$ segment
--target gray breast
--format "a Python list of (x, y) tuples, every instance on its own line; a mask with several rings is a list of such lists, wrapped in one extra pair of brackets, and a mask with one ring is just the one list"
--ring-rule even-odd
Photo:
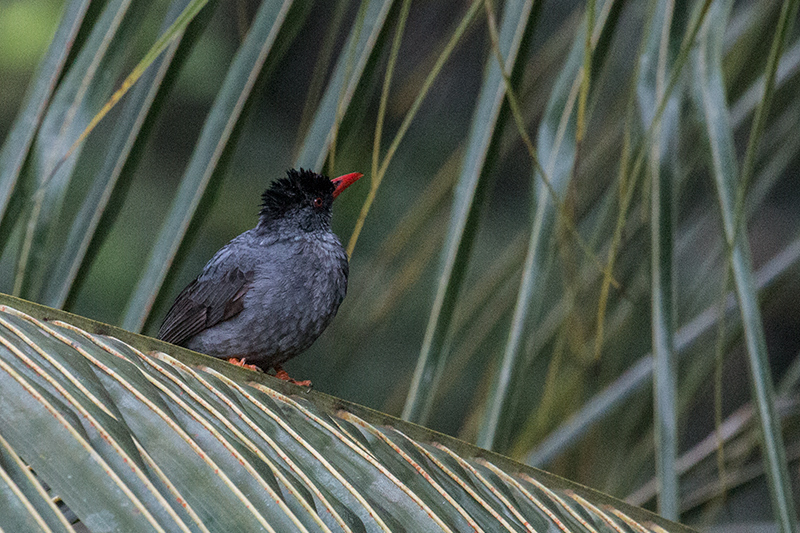
[(268, 366), (280, 364), (310, 347), (332, 320), (345, 296), (347, 287), (348, 265), (346, 254), (335, 235), (328, 232), (321, 234), (308, 234), (295, 239), (270, 243), (260, 250), (265, 258), (256, 264), (253, 285), (244, 298), (243, 309), (239, 314), (200, 333), (187, 343), (188, 348), (219, 357), (245, 357), (250, 362)]

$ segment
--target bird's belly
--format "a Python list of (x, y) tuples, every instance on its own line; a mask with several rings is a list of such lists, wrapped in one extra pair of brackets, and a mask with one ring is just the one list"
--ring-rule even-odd
[(245, 357), (247, 361), (265, 367), (280, 364), (310, 347), (328, 325), (335, 315), (346, 291), (346, 278), (332, 273), (318, 274), (301, 280), (291, 279), (278, 285), (262, 280), (248, 293), (244, 300), (243, 310), (234, 317), (205, 330), (188, 341), (186, 347), (217, 357)]

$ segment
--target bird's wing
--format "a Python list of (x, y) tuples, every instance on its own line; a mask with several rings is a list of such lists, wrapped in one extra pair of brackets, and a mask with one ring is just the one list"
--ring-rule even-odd
[(206, 271), (191, 283), (181, 292), (168, 312), (158, 333), (158, 338), (174, 344), (180, 344), (202, 331), (239, 313), (243, 308), (243, 298), (251, 286), (254, 275), (253, 270), (243, 270), (236, 266), (227, 268), (220, 264), (213, 273)]

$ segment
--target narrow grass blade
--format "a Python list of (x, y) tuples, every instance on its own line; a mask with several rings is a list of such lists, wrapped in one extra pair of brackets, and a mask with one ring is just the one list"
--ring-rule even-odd
[[(379, 166), (380, 152), (380, 144), (391, 79), (391, 73), (400, 48), (402, 25), (398, 27), (398, 33), (394, 41), (382, 91), (380, 107), (373, 147), (373, 153), (372, 174), (370, 178), (370, 189), (359, 214), (347, 247), (347, 254), (351, 256), (367, 215), (370, 210), (378, 189), (396, 151), (434, 82), (439, 75), (442, 69), (474, 19), (481, 6), (480, 0), (476, 0), (461, 20), (458, 26), (451, 36), (422, 85)], [(400, 23), (404, 25), (411, 4), (404, 2), (400, 16)]]
[[(754, 169), (758, 149), (766, 126), (767, 118), (776, 85), (776, 79), (781, 58), (800, 8), (800, 0), (785, 0), (782, 6), (772, 43), (764, 75), (763, 94), (756, 109), (742, 166), (735, 207), (737, 222), (743, 211), (743, 204)], [(738, 229), (738, 223), (733, 226)], [(717, 52), (720, 57), (723, 53)]]
[(15, 275), (14, 293), (36, 296), (46, 281), (46, 266), (55, 261), (54, 240), (57, 221), (81, 150), (71, 148), (74, 142), (79, 138), (94, 114), (103, 104), (112, 92), (115, 79), (122, 71), (131, 38), (139, 32), (148, 11), (149, 3), (142, 0), (112, 0), (107, 4), (72, 66), (59, 86), (37, 135), (29, 171), (35, 175), (37, 189), (31, 196), (25, 217), (26, 224)]
[[(49, 104), (57, 82), (62, 73), (89, 4), (89, 0), (73, 0), (67, 4), (56, 32), (45, 56), (39, 66), (22, 108), (3, 144), (0, 154), (0, 251), (4, 248), (27, 188), (18, 182), (22, 175), (22, 167), (28, 155), (38, 128)], [(13, 196), (17, 198), (14, 209), (10, 209)]]
[(92, 118), (85, 128), (63, 156), (64, 160), (81, 144), (108, 113), (122, 98), (157, 58), (175, 39), (180, 37), (188, 25), (203, 8), (209, 0), (191, 0), (177, 16), (171, 25), (167, 27), (148, 51), (109, 99)]
[[(647, 353), (628, 367), (624, 373), (601, 391), (585, 402), (583, 407), (543, 441), (525, 458), (525, 463), (537, 467), (543, 467), (577, 443), (580, 437), (585, 434), (593, 425), (613, 412), (633, 395), (641, 391), (651, 384), (653, 377), (653, 361), (651, 353)], [(713, 331), (720, 319), (719, 306), (715, 304), (706, 309), (677, 330), (674, 339), (674, 348), (680, 359), (684, 357), (703, 335)], [(759, 270), (756, 275), (756, 286), (759, 291), (764, 292), (778, 283), (800, 262), (800, 240), (796, 240), (786, 247)], [(731, 319), (736, 306), (734, 293), (729, 293), (726, 299), (725, 314), (727, 319)]]
[[(340, 2), (335, 5), (333, 14), (327, 22), (324, 37), (320, 40), (319, 53), (315, 62), (312, 73), (299, 122), (298, 131), (303, 133), (307, 132), (314, 117), (318, 105), (322, 98), (328, 74), (331, 69), (330, 65), (334, 58), (334, 53), (339, 51), (337, 40), (350, 5), (344, 2)], [(302, 138), (298, 137), (292, 152), (294, 160), (302, 147)]]
[[(536, 171), (536, 203), (526, 257), (514, 312), (499, 371), (492, 387), (486, 413), (482, 422), (478, 440), (480, 446), (491, 449), (497, 446), (500, 438), (505, 438), (508, 428), (502, 425), (511, 417), (506, 409), (513, 387), (512, 376), (518, 367), (525, 330), (531, 313), (540, 310), (547, 260), (546, 252), (558, 213), (555, 203), (561, 201), (572, 176), (577, 155), (576, 134), (579, 91), (582, 85), (586, 32), (590, 34), (593, 47), (597, 45), (601, 32), (606, 31), (606, 23), (614, 1), (598, 2), (601, 15), (590, 29), (587, 18), (583, 23), (567, 59), (552, 90), (543, 120), (539, 127), (536, 150), (542, 162), (543, 171)], [(602, 56), (592, 58), (592, 62), (601, 60)]]
[[(461, 173), (457, 185), (446, 242), (442, 254), (442, 265), (435, 298), (412, 382), (402, 414), (403, 419), (419, 422), (424, 420), (430, 409), (431, 400), (434, 396), (438, 379), (443, 371), (446, 355), (443, 351), (444, 340), (455, 310), (455, 302), (461, 287), (474, 237), (479, 211), (483, 201), (481, 176), (492, 144), (497, 137), (499, 115), (505, 97), (506, 86), (500, 66), (492, 57), (489, 62), (473, 116)], [(529, 16), (533, 7), (533, 1), (519, 0), (507, 3), (503, 10), (503, 18), (500, 27), (500, 54), (506, 59), (505, 69), (509, 72), (514, 70), (523, 36), (531, 31), (532, 25)]]
[(341, 120), (351, 101), (360, 82), (364, 78), (369, 61), (376, 49), (377, 42), (393, 4), (393, 0), (365, 0), (360, 15), (339, 56), (334, 72), (322, 98), (295, 164), (298, 167), (322, 170), (336, 136)]
[(245, 104), (291, 6), (292, 0), (270, 0), (262, 3), (244, 42), (235, 57), (220, 91), (210, 112), (183, 177), (170, 211), (154, 246), (143, 273), (126, 308), (122, 322), (123, 327), (132, 331), (138, 331), (142, 329), (169, 269), (198, 206), (213, 176), (237, 124)]
[[(651, 357), (649, 353), (640, 359), (610, 385), (587, 401), (584, 407), (574, 414), (527, 455), (526, 463), (535, 466), (546, 465), (577, 442), (593, 425), (613, 412), (633, 395), (649, 385), (651, 381), (653, 368)], [(797, 137), (790, 136), (786, 148), (776, 151), (763, 172), (765, 177), (758, 179), (748, 207), (755, 210), (760, 205), (773, 184), (784, 172), (797, 147)], [(681, 357), (704, 335), (715, 327), (719, 319), (717, 307), (712, 305), (676, 331), (675, 348)], [(787, 247), (759, 271), (757, 278), (758, 290), (763, 291), (777, 282), (800, 259), (800, 240)], [(752, 91), (751, 87), (732, 108), (740, 110), (733, 121), (735, 125), (740, 125), (756, 105), (756, 101), (748, 96)], [(791, 108), (787, 111), (788, 125), (779, 134), (770, 134), (771, 138), (784, 138), (786, 133), (796, 128), (796, 108)], [(726, 320), (735, 308), (734, 294), (729, 294), (726, 305)]]
[[(675, 466), (678, 447), (677, 422), (677, 366), (674, 348), (675, 310), (673, 240), (675, 232), (673, 183), (679, 177), (674, 173), (677, 142), (677, 124), (680, 100), (679, 91), (673, 91), (661, 120), (656, 127), (652, 138), (649, 165), (651, 184), (651, 318), (654, 373), (654, 419), (657, 481), (659, 485), (658, 509), (660, 514), (674, 520), (680, 515), (678, 473)], [(668, 58), (673, 52), (669, 43), (676, 41), (672, 37), (674, 2), (670, 0), (657, 2), (650, 25), (651, 29), (640, 62), (638, 90), (645, 127), (652, 121), (652, 103), (664, 99), (665, 80), (669, 67)]]
[[(757, 82), (750, 86), (730, 109), (731, 123), (738, 124), (742, 122), (744, 118), (755, 110), (765, 89), (763, 75)], [(800, 40), (797, 40), (781, 57), (775, 75), (774, 83), (779, 86), (791, 79), (800, 69)]]
[[(795, 531), (797, 523), (780, 423), (775, 410), (775, 394), (771, 376), (765, 337), (752, 271), (749, 247), (742, 214), (744, 192), (753, 164), (753, 151), (760, 141), (766, 113), (770, 104), (771, 87), (783, 42), (788, 18), (796, 15), (798, 2), (785, 2), (774, 38), (773, 53), (768, 66), (771, 70), (753, 125), (742, 174), (737, 182), (738, 173), (733, 134), (726, 105), (726, 94), (723, 80), (721, 39), (718, 32), (709, 31), (697, 56), (697, 81), (711, 153), (711, 165), (721, 212), (723, 229), (727, 243), (731, 272), (741, 316), (746, 350), (750, 367), (753, 399), (761, 426), (763, 462), (769, 484), (775, 518), (783, 531)], [(722, 22), (727, 20), (727, 10), (714, 12)], [(721, 6), (715, 5), (714, 10), (722, 10)]]
[(380, 150), (383, 130), (391, 84), (411, 5), (410, 0), (403, 0), (395, 27), (395, 32), (389, 54), (389, 58), (384, 77), (375, 129), (370, 177), (370, 189), (367, 197), (363, 204), (347, 246), (346, 252), (348, 256), (352, 256), (353, 251), (363, 226), (364, 222), (373, 202), (383, 177), (383, 173), (379, 173)]
[[(121, 114), (115, 122), (115, 128), (105, 155), (104, 165), (97, 174), (80, 210), (73, 223), (58, 260), (49, 266), (46, 286), (37, 299), (48, 305), (55, 307), (63, 307), (85, 257), (112, 193), (135, 145), (146, 143), (146, 136), (140, 134), (146, 118), (157, 96), (166, 97), (161, 84), (170, 68), (175, 53), (182, 40), (183, 29), (177, 34), (172, 35), (173, 41), (166, 53), (153, 60), (153, 66), (146, 71), (126, 102)], [(163, 30), (168, 29), (184, 11), (190, 0), (178, 0), (172, 4), (166, 19)]]
[[(631, 135), (626, 135), (619, 171), (620, 189), (620, 207), (613, 235), (603, 282), (601, 288), (600, 300), (597, 313), (597, 332), (595, 340), (595, 357), (600, 358), (604, 339), (603, 329), (611, 282), (611, 277), (615, 267), (616, 258), (622, 239), (624, 229), (634, 192), (638, 190), (637, 184), (647, 155), (646, 147), (650, 145), (653, 131), (659, 123), (670, 99), (671, 94), (681, 77), (697, 36), (711, 4), (711, 0), (705, 0), (693, 10), (664, 90), (664, 98), (654, 104), (653, 117), (640, 141), (631, 149)], [(629, 105), (629, 116), (632, 115), (632, 105)]]

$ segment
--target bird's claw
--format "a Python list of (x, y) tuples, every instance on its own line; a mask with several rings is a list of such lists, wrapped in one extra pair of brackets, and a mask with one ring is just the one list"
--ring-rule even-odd
[[(300, 380), (300, 381), (292, 379), (286, 371), (280, 366), (275, 367), (276, 372), (275, 377), (288, 382), (299, 386), (311, 388), (313, 383), (309, 380)], [(230, 358), (226, 360), (233, 365), (261, 372), (264, 371), (256, 365), (251, 364), (247, 364), (245, 358)]]
[(251, 364), (246, 364), (246, 358), (229, 358), (227, 361), (233, 365), (257, 371), (262, 371), (258, 366)]
[(276, 366), (275, 368), (276, 372), (275, 377), (293, 384), (305, 387), (311, 387), (313, 383), (309, 380), (305, 380), (299, 381), (292, 379), (286, 371), (282, 367)]

